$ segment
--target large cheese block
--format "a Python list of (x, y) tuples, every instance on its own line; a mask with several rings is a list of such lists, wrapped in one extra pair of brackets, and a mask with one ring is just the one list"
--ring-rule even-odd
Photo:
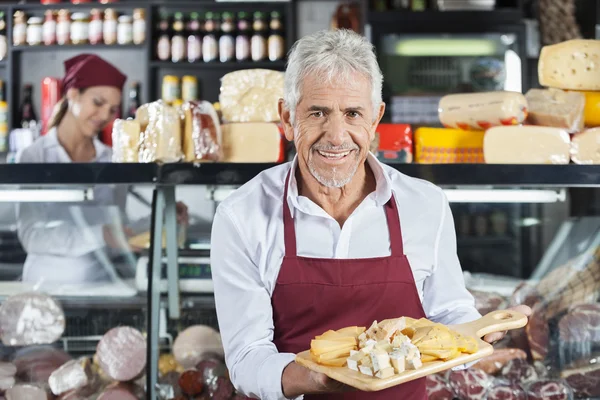
[(456, 129), (436, 128), (423, 127), (417, 129), (415, 133), (415, 162), (428, 164), (447, 163), (483, 163), (483, 143), (484, 131), (468, 131)]
[(582, 93), (574, 92), (567, 92), (560, 89), (530, 89), (526, 95), (530, 110), (528, 120), (528, 122), (534, 125), (563, 128), (572, 133), (583, 131), (584, 123), (584, 111), (586, 99)]
[(574, 163), (581, 164), (600, 164), (600, 128), (592, 128), (573, 136), (571, 146), (571, 159)]
[(575, 39), (552, 45), (544, 46), (541, 50), (538, 67), (538, 73), (539, 81), (542, 86), (566, 89), (591, 91), (600, 90), (600, 40), (587, 40)]
[(182, 141), (183, 151), (185, 161), (192, 162), (197, 162), (210, 160), (217, 161), (220, 157), (220, 139), (221, 135), (218, 117), (211, 103), (206, 101), (196, 102), (184, 102), (182, 109), (184, 116), (184, 129)]
[(505, 91), (498, 91), (496, 92), (458, 94), (446, 95), (440, 99), (438, 110), (440, 121), (445, 127), (467, 130), (485, 130), (492, 126), (511, 125), (518, 125), (526, 120), (528, 107), (527, 101), (521, 93)]
[(231, 72), (223, 76), (219, 98), (223, 118), (224, 122), (279, 122), (278, 107), (278, 100), (283, 97), (284, 77), (284, 72), (262, 69), (248, 69)]
[(484, 141), (484, 150), (485, 162), (491, 164), (568, 164), (570, 159), (570, 138), (568, 133), (563, 129), (551, 127), (527, 126), (517, 126), (513, 127), (494, 127), (486, 131)]
[(222, 133), (222, 139), (223, 161), (234, 163), (258, 163), (279, 162), (283, 161), (284, 145), (283, 139), (277, 124), (273, 123), (230, 123), (221, 125)]
[(137, 113), (135, 117), (139, 116), (140, 125), (145, 127), (140, 137), (139, 162), (178, 162), (182, 157), (181, 134), (181, 115), (178, 109), (167, 105), (161, 100), (144, 105)]
[(133, 163), (138, 162), (140, 137), (141, 129), (139, 121), (132, 119), (125, 120), (121, 119), (116, 119), (113, 125), (112, 138), (113, 155), (112, 160), (113, 162), (124, 163), (129, 162)]
[(585, 91), (581, 93), (583, 93), (585, 97), (584, 122), (586, 127), (592, 128), (593, 127), (600, 127), (600, 92), (589, 91)]

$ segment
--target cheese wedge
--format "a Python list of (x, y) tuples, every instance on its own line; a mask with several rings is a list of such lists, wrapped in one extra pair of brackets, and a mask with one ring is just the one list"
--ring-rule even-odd
[(351, 326), (352, 327), (348, 327), (337, 330), (337, 334), (338, 333), (344, 336), (350, 336), (357, 337), (363, 333), (366, 329), (365, 327)]
[(540, 54), (538, 65), (538, 76), (541, 86), (586, 91), (600, 91), (600, 40), (586, 40), (576, 39), (542, 47)]
[(340, 358), (348, 358), (350, 355), (350, 349), (340, 349), (342, 350), (337, 350), (321, 354), (317, 356), (317, 362), (321, 363), (322, 361), (335, 359)]
[(341, 342), (322, 340), (311, 340), (311, 353), (316, 354), (314, 355), (319, 355), (333, 351), (345, 349), (349, 351), (356, 347), (352, 344)]
[(424, 355), (421, 356), (421, 359), (422, 363), (430, 362), (439, 360), (438, 357), (433, 356), (424, 354)]
[(324, 360), (321, 364), (326, 366), (337, 367), (343, 367), (346, 363), (346, 358), (337, 358), (339, 359), (328, 360)]

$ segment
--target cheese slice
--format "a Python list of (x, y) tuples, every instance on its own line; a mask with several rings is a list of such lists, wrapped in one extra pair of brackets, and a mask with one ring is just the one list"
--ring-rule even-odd
[(576, 92), (566, 92), (562, 90), (550, 88), (552, 89), (532, 89), (527, 92), (526, 96), (530, 109), (528, 120), (533, 125), (545, 126), (563, 128), (572, 133), (582, 131), (584, 126), (584, 110), (586, 100), (584, 94)]
[(571, 146), (571, 160), (577, 164), (600, 164), (600, 128), (592, 128), (573, 136)]
[(552, 45), (544, 46), (541, 51), (538, 66), (538, 73), (539, 81), (542, 86), (566, 89), (592, 91), (596, 91), (600, 90), (600, 40), (587, 40), (575, 39)]
[(491, 164), (568, 164), (570, 159), (570, 136), (565, 130), (559, 128), (530, 126), (516, 126), (514, 127), (494, 127), (486, 131), (484, 139), (484, 154), (486, 163)]
[(348, 327), (340, 329), (336, 332), (344, 336), (349, 336), (356, 337), (360, 335), (365, 332), (365, 327), (351, 326), (353, 327)]
[(274, 123), (230, 123), (221, 125), (222, 135), (223, 161), (233, 163), (271, 163), (283, 161), (283, 140), (278, 126)]
[(382, 379), (388, 378), (394, 375), (395, 372), (393, 367), (388, 367), (380, 370), (376, 373), (376, 377)]

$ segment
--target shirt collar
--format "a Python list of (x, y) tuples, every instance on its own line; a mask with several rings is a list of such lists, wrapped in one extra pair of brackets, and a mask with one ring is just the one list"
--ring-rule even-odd
[[(45, 136), (46, 140), (44, 142), (44, 148), (59, 147), (61, 150), (60, 157), (62, 161), (67, 162), (72, 162), (63, 146), (62, 146), (58, 140), (57, 131), (56, 126), (47, 132)], [(93, 142), (95, 149), (96, 154), (94, 162), (104, 159), (109, 148), (101, 143), (97, 138), (94, 138)]]
[[(373, 194), (376, 205), (378, 207), (385, 205), (390, 199), (392, 195), (392, 185), (389, 176), (385, 171), (382, 163), (370, 152), (368, 153), (366, 161), (370, 166), (376, 180), (376, 188)], [(303, 210), (303, 207), (300, 205), (296, 173), (298, 162), (298, 156), (297, 154), (291, 162), (290, 173), (290, 178), (288, 184), (288, 193), (287, 200), (293, 218), (294, 217), (296, 209)]]

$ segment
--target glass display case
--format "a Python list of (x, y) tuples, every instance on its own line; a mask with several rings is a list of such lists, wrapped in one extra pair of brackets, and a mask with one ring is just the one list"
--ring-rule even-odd
[[(9, 320), (2, 334), (2, 361), (16, 364), (15, 389), (32, 386), (44, 391), (91, 391), (95, 395), (107, 390), (123, 391), (145, 399), (173, 399), (187, 379), (201, 379), (206, 398), (233, 398), (235, 393), (223, 361), (214, 302), (209, 259), (212, 215), (220, 200), (271, 165), (263, 164), (89, 164), (21, 165), (0, 165), (1, 247), (0, 317)], [(481, 314), (522, 302), (535, 309), (528, 328), (513, 332), (495, 346), (503, 360), (483, 361), (459, 374), (472, 374), (486, 392), (506, 384), (499, 375), (512, 376), (512, 390), (539, 391), (540, 386), (552, 384), (572, 398), (597, 398), (599, 336), (600, 251), (600, 170), (598, 166), (442, 165), (393, 164), (400, 172), (433, 182), (443, 188), (451, 204), (457, 232), (457, 248), (466, 283)], [(67, 267), (66, 252), (85, 248), (74, 243), (93, 243), (99, 232), (116, 240), (110, 250), (103, 245), (86, 253), (95, 271), (110, 277), (99, 282), (53, 284), (51, 279), (36, 279), (26, 268), (48, 254), (62, 261), (52, 271)], [(190, 219), (183, 238), (175, 217), (175, 198), (188, 204)], [(432, 378), (461, 399), (469, 389), (450, 383), (460, 381), (447, 373)], [(143, 365), (135, 377), (118, 375), (124, 371), (110, 369), (112, 357), (127, 355), (128, 370)], [(27, 336), (6, 328), (22, 315), (25, 322), (40, 314), (47, 317), (26, 326)], [(131, 342), (122, 352), (114, 342), (114, 328), (126, 329)], [(96, 230), (101, 210), (113, 221), (109, 230)], [(68, 370), (83, 371), (79, 380), (64, 379)], [(69, 226), (76, 228), (77, 235), (59, 236)], [(40, 277), (51, 262), (36, 263)], [(37, 236), (27, 232), (27, 227), (38, 230)], [(127, 198), (126, 203), (117, 203), (116, 198)]]

